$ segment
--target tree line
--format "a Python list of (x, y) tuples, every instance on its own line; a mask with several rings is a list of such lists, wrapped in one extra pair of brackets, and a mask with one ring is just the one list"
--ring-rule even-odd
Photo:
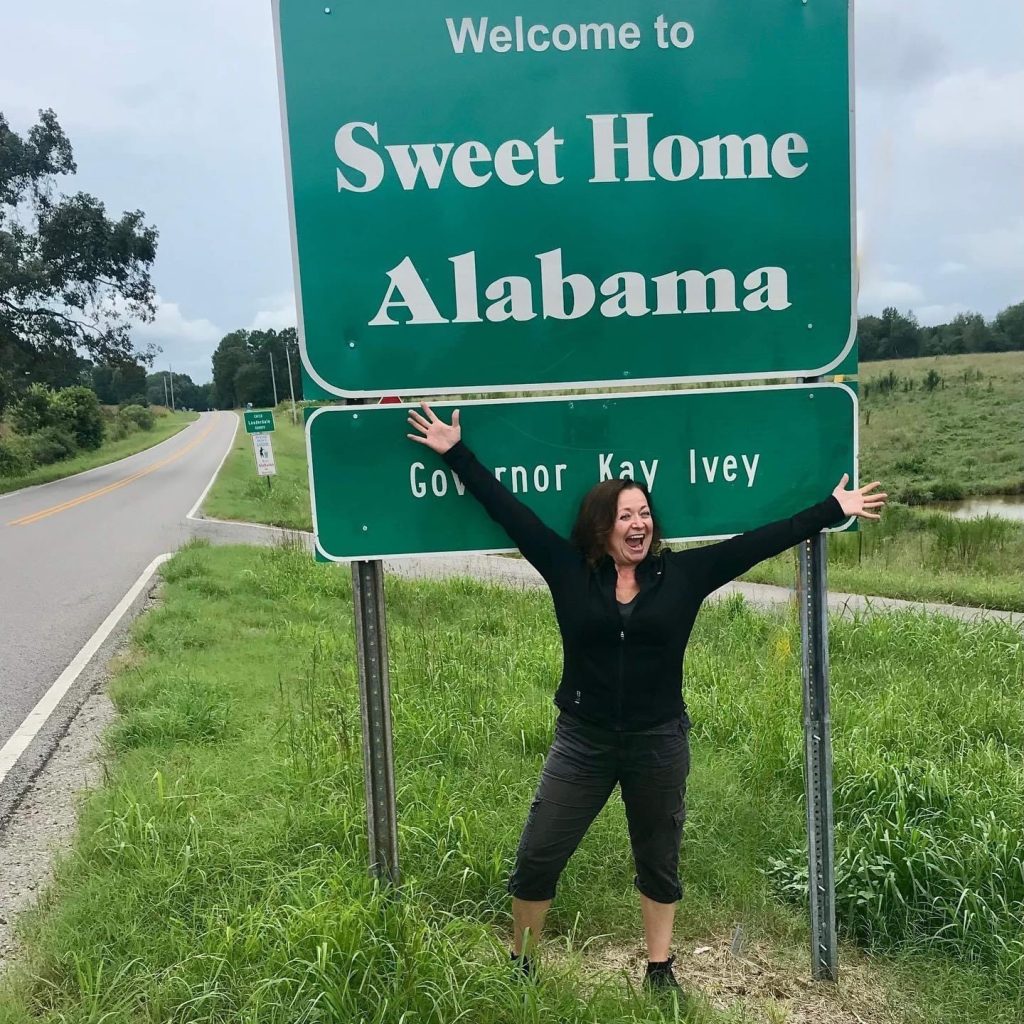
[(296, 328), (287, 328), (282, 330), (234, 330), (222, 339), (212, 357), (212, 402), (217, 409), (240, 408), (251, 402), (254, 406), (270, 406), (291, 397), (288, 375), (290, 363), (291, 384), (296, 400), (302, 399), (302, 386)]
[(893, 307), (886, 307), (880, 316), (869, 315), (858, 319), (859, 361), (868, 361), (983, 352), (999, 352), (1024, 350), (1024, 301), (1005, 308), (988, 323), (980, 313), (960, 313), (948, 323), (934, 326), (920, 326), (912, 311), (904, 314)]

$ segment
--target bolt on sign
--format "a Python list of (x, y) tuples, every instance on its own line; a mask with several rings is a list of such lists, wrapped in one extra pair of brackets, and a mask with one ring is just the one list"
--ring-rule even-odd
[[(593, 483), (625, 475), (648, 485), (666, 539), (693, 540), (732, 535), (797, 512), (829, 495), (844, 472), (856, 479), (857, 398), (846, 385), (818, 383), (557, 398), (513, 399), (458, 403), (466, 441), (493, 474), (555, 530), (568, 537), (581, 498)], [(326, 406), (307, 412), (306, 428), (316, 553), (325, 560), (369, 559), (427, 553), (511, 550), (505, 532), (491, 520), (444, 461), (429, 449), (406, 439), (408, 406)], [(373, 493), (373, 508), (388, 513), (367, 515), (366, 505), (346, 499), (353, 493)], [(453, 405), (432, 407), (447, 421)]]
[(849, 0), (692, 0), (668, 13), (661, 2), (596, 0), (587, 5), (541, 0), (459, 7), (423, 0), (385, 18), (374, 5), (274, 0), (302, 358), (309, 376), (330, 395), (353, 397), (620, 385), (626, 383), (823, 375), (841, 362), (855, 337)]

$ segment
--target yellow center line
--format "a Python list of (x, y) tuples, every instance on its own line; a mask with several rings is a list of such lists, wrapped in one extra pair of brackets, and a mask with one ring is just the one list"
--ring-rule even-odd
[(87, 501), (100, 497), (129, 484), (179, 459), (201, 443), (214, 429), (215, 423), (211, 425), (187, 445), (175, 453), (143, 469), (110, 484), (65, 502), (28, 515), (8, 523), (9, 526), (20, 526), (29, 525), (65, 510), (70, 509)]

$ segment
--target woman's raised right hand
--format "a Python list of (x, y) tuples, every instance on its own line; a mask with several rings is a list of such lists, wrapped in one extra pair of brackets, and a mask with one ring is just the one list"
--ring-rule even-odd
[(415, 410), (410, 410), (408, 424), (420, 433), (407, 433), (409, 439), (425, 445), (439, 454), (443, 454), (461, 440), (461, 432), (458, 409), (453, 411), (451, 424), (445, 424), (424, 401), (422, 407), (425, 417)]

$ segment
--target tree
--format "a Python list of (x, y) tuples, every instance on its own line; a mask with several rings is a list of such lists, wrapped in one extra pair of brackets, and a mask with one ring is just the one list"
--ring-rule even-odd
[(11, 418), (12, 425), (20, 434), (30, 434), (54, 423), (53, 393), (42, 384), (34, 383), (27, 388), (13, 407)]
[(881, 319), (877, 316), (869, 315), (858, 319), (858, 350), (860, 362), (880, 359), (881, 341), (883, 332)]
[(83, 192), (68, 196), (56, 193), (55, 177), (76, 172), (71, 145), (52, 110), (44, 110), (24, 138), (13, 132), (0, 112), (0, 376), (0, 397), (23, 390), (26, 376), (33, 378), (37, 362), (74, 362), (84, 354), (104, 361), (152, 360), (152, 350), (136, 353), (129, 332), (133, 322), (151, 320), (155, 312), (155, 296), (149, 273), (156, 255), (157, 229), (144, 223), (143, 211), (125, 212), (118, 220), (108, 218), (103, 202)]
[(882, 313), (879, 358), (884, 359), (909, 358), (917, 355), (919, 350), (919, 325), (913, 313), (901, 314), (895, 307), (886, 307)]
[(88, 372), (86, 381), (96, 393), (101, 403), (109, 405), (119, 405), (131, 403), (141, 404), (148, 400), (146, 393), (146, 369), (138, 363), (110, 364), (101, 364), (92, 367)]
[(1019, 350), (1024, 349), (1024, 301), (1007, 307), (997, 314), (993, 322), (992, 331), (999, 351)]
[(56, 421), (67, 429), (80, 447), (88, 449), (98, 448), (102, 443), (105, 431), (105, 426), (99, 402), (95, 392), (84, 386), (77, 386), (63, 389), (57, 393), (53, 400), (53, 408)]
[(216, 409), (229, 409), (239, 407), (240, 403), (236, 390), (235, 379), (239, 369), (252, 361), (247, 342), (248, 331), (238, 330), (227, 334), (220, 342), (212, 357), (213, 369), (213, 396)]
[[(176, 407), (204, 411), (212, 407), (211, 393), (212, 384), (196, 385), (189, 375), (176, 373), (169, 375), (165, 370), (146, 376), (145, 387), (145, 395), (150, 404), (170, 406), (170, 392), (172, 379)], [(165, 384), (166, 386), (166, 404), (165, 401)]]
[[(273, 405), (275, 379), (278, 400), (282, 401), (290, 396), (288, 376), (288, 363), (290, 357), (292, 373), (292, 385), (297, 398), (301, 396), (300, 365), (295, 328), (287, 328), (279, 332), (274, 330), (254, 331), (239, 330), (230, 333), (223, 338), (213, 356), (213, 395), (217, 409), (238, 408), (249, 402), (262, 406)], [(271, 371), (271, 360), (273, 360), (273, 378)]]
[(951, 326), (958, 330), (962, 338), (963, 350), (967, 352), (980, 352), (991, 351), (991, 334), (983, 316), (979, 313), (962, 313), (955, 316)]

